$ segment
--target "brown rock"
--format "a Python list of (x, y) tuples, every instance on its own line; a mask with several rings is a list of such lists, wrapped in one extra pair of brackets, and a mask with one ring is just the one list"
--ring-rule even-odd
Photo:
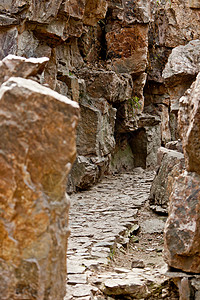
[(190, 89), (187, 90), (185, 94), (180, 100), (180, 107), (178, 120), (179, 124), (179, 130), (182, 140), (183, 149), (186, 162), (186, 166), (188, 171), (196, 172), (200, 175), (200, 104), (199, 106), (200, 98), (200, 72), (196, 80), (192, 85)]
[(56, 17), (60, 7), (62, 0), (53, 0), (49, 1), (43, 0), (34, 0), (36, 1), (31, 0), (29, 11), (29, 20), (32, 21), (40, 23), (48, 23), (54, 19)]
[(105, 18), (105, 16), (107, 11), (107, 7), (108, 5), (106, 0), (87, 0), (86, 2), (85, 11), (83, 19), (84, 24), (91, 25), (89, 26), (94, 26), (100, 18), (101, 19)]
[(156, 35), (156, 39), (157, 45), (164, 46), (170, 48), (176, 47), (180, 45), (184, 45), (188, 42), (200, 38), (200, 32), (199, 11), (196, 9), (191, 9), (188, 4), (189, 1), (185, 0), (175, 0), (171, 2), (162, 2), (156, 3), (156, 9), (153, 13)]
[(200, 217), (199, 213), (200, 207), (200, 191), (199, 187), (200, 183), (200, 177), (195, 173), (189, 173), (185, 171), (177, 178), (170, 197), (169, 216), (166, 223), (164, 234), (164, 257), (169, 266), (188, 272), (200, 273), (200, 270)]
[(131, 76), (127, 74), (117, 74), (113, 71), (97, 70), (89, 70), (85, 68), (79, 72), (79, 76), (85, 80), (86, 84), (86, 90), (89, 95), (94, 98), (105, 98), (109, 102), (117, 102), (124, 101), (127, 99), (131, 98), (133, 84)]
[(12, 77), (1, 86), (0, 93), (1, 124), (0, 129), (1, 138), (0, 147), (0, 181), (1, 191), (0, 196), (1, 200), (0, 243), (0, 285), (1, 299), (53, 299), (60, 300), (65, 295), (66, 275), (66, 253), (68, 230), (68, 220), (69, 198), (65, 195), (66, 177), (76, 156), (75, 141), (75, 132), (78, 116), (78, 105), (53, 91), (40, 85), (32, 80)]
[(33, 58), (25, 59), (25, 58), (12, 55), (9, 55), (3, 59), (1, 63), (0, 61), (1, 66), (0, 83), (2, 83), (7, 80), (12, 76), (13, 77), (20, 77), (27, 78), (31, 76), (34, 76), (43, 72), (45, 66), (49, 60), (47, 57), (39, 58)]
[(114, 130), (116, 111), (113, 107), (105, 102), (101, 101), (99, 104), (99, 107), (93, 107), (86, 104), (80, 104), (81, 112), (81, 119), (78, 128), (77, 146), (79, 154), (83, 155), (104, 156), (108, 155), (114, 148), (115, 144), (114, 135)]
[(147, 60), (147, 54), (148, 40), (147, 35), (148, 31), (148, 27), (144, 25), (137, 24), (129, 28), (115, 28), (111, 31), (106, 34), (107, 47), (108, 53), (108, 57), (112, 59), (112, 64), (114, 70), (120, 73), (137, 73), (144, 72), (146, 68)]
[(75, 18), (82, 19), (85, 11), (85, 4), (86, 0), (65, 0), (63, 6), (62, 11), (64, 11), (67, 15), (72, 17)]

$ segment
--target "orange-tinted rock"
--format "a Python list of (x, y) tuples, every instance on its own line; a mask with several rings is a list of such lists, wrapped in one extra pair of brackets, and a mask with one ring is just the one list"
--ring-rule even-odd
[(99, 19), (101, 19), (105, 18), (107, 10), (107, 7), (108, 5), (106, 0), (87, 0), (86, 3), (85, 7), (85, 11), (83, 19), (84, 24), (90, 25), (93, 26), (96, 24)]
[(114, 29), (106, 34), (107, 47), (108, 51), (108, 57), (112, 59), (112, 62), (114, 70), (121, 73), (139, 73), (145, 71), (147, 60), (147, 54), (148, 40), (147, 36), (148, 30), (148, 26), (144, 25), (136, 24), (131, 27), (123, 28), (118, 28)]
[(184, 154), (186, 162), (186, 166), (188, 171), (196, 172), (200, 175), (200, 103), (200, 72), (196, 80), (192, 85), (190, 89), (187, 90), (183, 97), (180, 98), (179, 105), (180, 105), (178, 121), (179, 125), (179, 130), (182, 140)]
[(10, 299), (51, 299), (60, 300), (65, 295), (66, 275), (66, 258), (67, 238), (69, 233), (68, 226), (68, 218), (69, 200), (65, 193), (67, 177), (76, 154), (75, 139), (75, 132), (78, 116), (78, 105), (67, 98), (31, 80), (12, 77), (0, 87), (0, 106), (1, 114), (0, 133), (1, 137), (0, 144), (0, 216), (0, 298), (5, 300)]
[(164, 233), (164, 257), (169, 266), (187, 272), (200, 273), (200, 217), (199, 213), (200, 209), (200, 177), (195, 173), (189, 173), (185, 171), (177, 178), (170, 197), (169, 214), (168, 220), (167, 220)]

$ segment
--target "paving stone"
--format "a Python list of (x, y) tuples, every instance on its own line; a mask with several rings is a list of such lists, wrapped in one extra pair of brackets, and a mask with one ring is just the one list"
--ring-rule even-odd
[(80, 274), (84, 272), (86, 268), (83, 266), (78, 264), (74, 264), (74, 261), (71, 261), (71, 263), (68, 259), (67, 264), (67, 273), (70, 274)]
[(86, 284), (87, 282), (87, 275), (85, 274), (74, 274), (72, 275), (68, 275), (68, 284)]
[(74, 286), (73, 289), (73, 296), (76, 297), (81, 297), (90, 296), (91, 294), (91, 287), (90, 285), (86, 285), (78, 284)]

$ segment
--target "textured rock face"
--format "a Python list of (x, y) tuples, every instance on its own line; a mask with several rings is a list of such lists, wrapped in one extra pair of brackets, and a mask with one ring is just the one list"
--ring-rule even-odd
[[(59, 94), (29, 79), (13, 77), (1, 85), (0, 92), (1, 122), (0, 127), (1, 136), (0, 147), (0, 160), (1, 170), (0, 175), (1, 197), (0, 246), (0, 299), (61, 299), (65, 295), (66, 253), (68, 232), (68, 219), (69, 199), (65, 193), (66, 185), (66, 179), (76, 155), (75, 140), (75, 132), (78, 116), (78, 104)], [(27, 67), (31, 70), (30, 61), (26, 64), (22, 58), (20, 68), (26, 75)], [(8, 65), (15, 65), (16, 59)]]
[(175, 268), (180, 269), (186, 272), (190, 272), (199, 273), (200, 271), (200, 218), (199, 214), (200, 204), (200, 191), (199, 187), (200, 177), (195, 173), (189, 173), (184, 171), (177, 179), (170, 197), (169, 216), (165, 229), (165, 248), (164, 255), (165, 259), (169, 265)]
[(165, 229), (165, 247), (164, 256), (166, 261), (170, 266), (186, 272), (200, 273), (199, 265), (200, 261), (200, 255), (199, 251), (200, 247), (200, 220), (199, 216), (200, 200), (200, 191), (199, 187), (200, 183), (199, 158), (199, 142), (200, 138), (199, 129), (199, 119), (200, 79), (200, 75), (198, 75), (196, 80), (181, 98), (179, 102), (180, 104), (178, 122), (180, 134), (182, 142), (187, 171), (183, 172), (175, 179), (175, 183), (170, 196), (169, 215)]
[(168, 59), (168, 61), (163, 72), (163, 78), (169, 82), (170, 84), (174, 82), (177, 84), (181, 79), (186, 80), (197, 75), (200, 70), (200, 60), (199, 56), (200, 46), (200, 40), (193, 40), (186, 45), (184, 46), (179, 46), (173, 49)]
[(165, 213), (167, 214), (168, 212), (169, 197), (172, 191), (173, 186), (175, 179), (181, 172), (184, 166), (184, 156), (183, 154), (173, 150), (171, 150), (161, 147), (158, 151), (158, 159), (159, 169), (157, 174), (152, 184), (150, 195), (149, 199), (151, 208), (152, 209), (158, 212)]
[(196, 80), (192, 85), (190, 89), (188, 89), (184, 95), (180, 100), (179, 121), (179, 129), (182, 140), (183, 145), (183, 149), (186, 161), (186, 166), (188, 171), (196, 172), (200, 175), (200, 104), (199, 106), (200, 100), (200, 72)]
[(28, 78), (32, 76), (35, 76), (43, 72), (45, 66), (49, 60), (47, 57), (39, 58), (34, 58), (26, 59), (22, 57), (18, 57), (13, 55), (9, 55), (3, 59), (0, 63), (1, 68), (0, 83), (1, 84), (5, 81), (9, 79), (11, 77), (19, 77)]
[[(96, 182), (104, 172), (110, 172), (110, 162), (114, 160), (117, 164), (116, 154), (123, 157), (116, 170), (123, 169), (124, 164), (130, 171), (134, 166), (153, 167), (156, 163), (156, 154), (158, 147), (178, 138), (177, 125), (178, 101), (194, 80), (198, 70), (199, 62), (198, 54), (200, 33), (198, 8), (197, 1), (173, 0), (171, 4), (167, 1), (159, 1), (141, 0), (137, 1), (113, 0), (50, 0), (8, 1), (3, 0), (0, 5), (0, 60), (9, 54), (18, 55), (28, 58), (48, 57), (49, 61), (41, 65), (41, 75), (34, 78), (42, 84), (46, 84), (52, 89), (78, 102), (81, 107), (81, 121), (78, 132), (78, 148), (79, 160), (75, 163), (80, 166), (82, 182), (71, 177), (73, 182), (77, 182), (74, 189)], [(157, 118), (161, 121), (151, 126), (142, 124), (143, 113)], [(88, 113), (93, 120), (94, 126), (87, 135)], [(30, 72), (26, 77), (36, 76)], [(141, 133), (143, 142), (138, 141)], [(119, 149), (124, 145), (128, 145), (125, 149)], [(103, 125), (102, 135), (99, 129)], [(126, 152), (129, 157), (126, 161)]]

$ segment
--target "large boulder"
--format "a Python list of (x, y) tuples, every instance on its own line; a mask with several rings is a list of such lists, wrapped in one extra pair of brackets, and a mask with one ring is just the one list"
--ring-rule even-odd
[(0, 299), (52, 299), (59, 300), (64, 297), (66, 285), (66, 261), (67, 239), (69, 234), (68, 221), (69, 199), (65, 193), (67, 177), (76, 155), (75, 132), (79, 113), (78, 104), (59, 94), (29, 79), (24, 79), (17, 77), (11, 77), (8, 81), (4, 82), (0, 89), (0, 106), (1, 114), (0, 133), (1, 137), (0, 144), (0, 183), (1, 189), (0, 196), (1, 200), (0, 241)]
[(199, 215), (200, 207), (200, 190), (199, 186), (200, 180), (200, 176), (195, 173), (184, 171), (176, 180), (175, 184), (170, 197), (169, 214), (168, 220), (167, 220), (164, 233), (164, 257), (169, 266), (187, 272), (200, 273), (200, 213)]
[(193, 77), (199, 73), (200, 69), (200, 59), (199, 55), (200, 47), (200, 40), (194, 40), (185, 45), (186, 46), (181, 45), (173, 49), (168, 59), (168, 61), (163, 72), (163, 78), (168, 82), (171, 84), (175, 81), (175, 84), (182, 79), (183, 80)]
[(196, 80), (192, 85), (190, 89), (188, 89), (184, 95), (180, 100), (180, 104), (179, 117), (178, 119), (179, 123), (179, 131), (182, 139), (183, 149), (185, 157), (187, 170), (189, 171), (196, 172), (200, 175), (200, 72)]
[(153, 181), (151, 188), (149, 199), (151, 209), (155, 210), (157, 212), (163, 213), (167, 214), (168, 212), (169, 197), (171, 193), (175, 179), (181, 172), (184, 166), (184, 155), (179, 152), (162, 147), (158, 149), (158, 154), (157, 154), (159, 168), (156, 176)]

